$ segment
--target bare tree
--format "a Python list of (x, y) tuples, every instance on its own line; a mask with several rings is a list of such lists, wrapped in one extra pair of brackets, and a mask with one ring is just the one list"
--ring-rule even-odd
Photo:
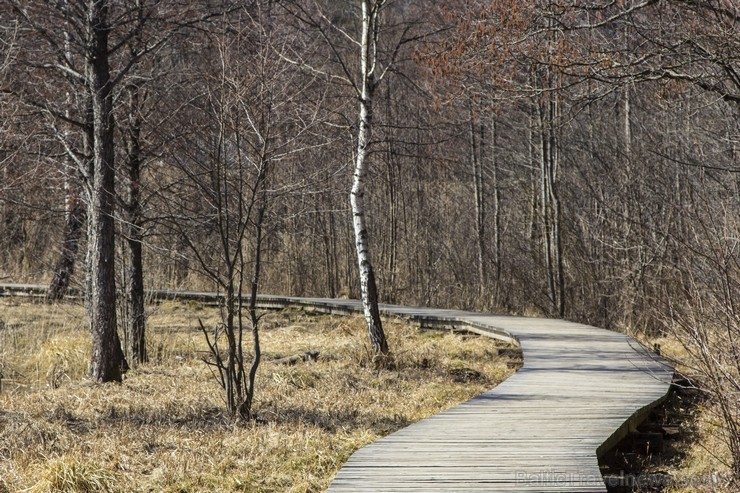
[[(286, 68), (286, 62), (276, 54), (285, 52), (291, 41), (290, 36), (276, 27), (270, 2), (259, 2), (224, 16), (202, 35), (204, 50), (193, 71), (195, 78), (182, 82), (190, 86), (181, 115), (200, 125), (173, 146), (167, 156), (173, 165), (175, 180), (162, 190), (178, 192), (161, 196), (170, 212), (168, 225), (186, 242), (198, 268), (216, 287), (221, 296), (221, 321), (216, 327), (201, 327), (211, 351), (204, 361), (213, 368), (217, 380), (224, 390), (226, 406), (230, 413), (242, 419), (250, 419), (261, 352), (256, 297), (260, 283), (264, 242), (274, 200), (293, 186), (281, 179), (281, 165), (309, 147), (322, 97), (312, 86), (313, 80)], [(251, 335), (251, 359), (244, 340)], [(311, 101), (309, 94), (318, 98)]]
[[(86, 218), (86, 211), (84, 202), (81, 196), (82, 178), (77, 170), (76, 162), (66, 155), (64, 167), (64, 185), (65, 195), (64, 226), (59, 257), (54, 267), (52, 279), (46, 294), (45, 302), (53, 302), (63, 298), (67, 291), (75, 271), (79, 246)], [(71, 35), (66, 30), (63, 34), (64, 42), (64, 58), (71, 62), (75, 56), (71, 48)], [(73, 118), (73, 95), (68, 91), (65, 97), (64, 117), (69, 121)], [(67, 73), (66, 78), (70, 87), (74, 87), (79, 81)], [(66, 142), (71, 142), (70, 130), (66, 129), (63, 137)], [(93, 153), (89, 152), (83, 152), (84, 156), (89, 156)], [(86, 122), (88, 127), (91, 122)]]
[(17, 175), (20, 167), (14, 164), (16, 154), (20, 144), (14, 141), (13, 123), (18, 105), (7, 95), (12, 82), (9, 70), (14, 63), (17, 48), (16, 41), (18, 34), (18, 23), (8, 23), (2, 22), (0, 26), (0, 113), (2, 120), (0, 127), (0, 221), (2, 228), (0, 235), (0, 270), (6, 267), (6, 257), (10, 255), (8, 251), (12, 247), (15, 239), (12, 233), (12, 198), (13, 192), (20, 188), (22, 179)]
[[(128, 99), (132, 120), (127, 133), (127, 163), (131, 169), (127, 182), (138, 186), (136, 176), (141, 165), (139, 134), (142, 124), (136, 94), (129, 78), (132, 68), (182, 30), (213, 15), (209, 7), (184, 9), (175, 16), (164, 8), (170, 3), (165, 0), (139, 0), (129, 3), (112, 0), (77, 2), (62, 1), (50, 8), (42, 2), (7, 1), (23, 24), (30, 46), (44, 46), (44, 59), (25, 59), (26, 72), (40, 83), (15, 90), (19, 98), (46, 118), (55, 138), (76, 168), (74, 174), (82, 177), (87, 213), (86, 301), (93, 345), (91, 378), (98, 381), (120, 380), (128, 365), (121, 350), (117, 332), (115, 258), (116, 172), (122, 167), (117, 161), (115, 102)], [(141, 216), (137, 191), (129, 189), (126, 211), (132, 226), (127, 233), (131, 240), (135, 282), (129, 285), (137, 292), (130, 295), (135, 326), (128, 329), (136, 333), (136, 361), (145, 359), (143, 336), (143, 279), (140, 250)], [(62, 255), (49, 298), (60, 296), (68, 282), (74, 261), (74, 249), (79, 241), (80, 205), (70, 206)], [(53, 76), (64, 81), (70, 89), (61, 103), (54, 91), (41, 90), (48, 82), (44, 76)], [(218, 4), (217, 12), (225, 7)]]
[(126, 300), (128, 307), (126, 314), (126, 344), (127, 358), (133, 366), (148, 361), (146, 346), (146, 324), (143, 257), (144, 223), (142, 200), (142, 168), (144, 164), (142, 145), (143, 110), (142, 89), (135, 81), (127, 87), (129, 119), (125, 136), (127, 180), (127, 192), (124, 205), (126, 214), (126, 230), (125, 237), (128, 248), (128, 257), (127, 293)]
[(90, 193), (88, 239), (88, 277), (87, 304), (93, 351), (90, 368), (90, 377), (96, 381), (121, 381), (123, 372), (128, 369), (117, 332), (115, 266), (115, 226), (114, 221), (115, 197), (115, 165), (113, 91), (109, 62), (110, 50), (108, 42), (110, 29), (108, 1), (102, 0), (90, 0), (86, 7), (86, 21), (84, 25), (86, 31), (85, 80), (91, 94), (93, 137), (92, 160), (93, 176), (88, 178), (90, 185)]
[[(25, 66), (30, 74), (35, 77), (51, 74), (61, 75), (75, 93), (79, 106), (70, 109), (70, 92), (64, 99), (67, 108), (61, 109), (53, 94), (26, 87), (15, 92), (26, 105), (37, 108), (49, 121), (55, 137), (65, 150), (69, 160), (75, 164), (76, 171), (84, 180), (87, 203), (87, 280), (86, 301), (92, 344), (90, 376), (95, 381), (120, 381), (127, 366), (117, 333), (116, 307), (114, 222), (115, 200), (115, 155), (113, 105), (115, 80), (111, 75), (110, 60), (113, 49), (108, 45), (112, 27), (109, 23), (110, 2), (92, 1), (77, 5), (61, 2), (50, 10), (36, 3), (11, 2), (11, 6), (24, 25), (30, 46), (46, 46), (47, 60), (26, 60)], [(70, 231), (59, 270), (66, 271), (73, 262), (73, 250), (79, 240), (79, 231)], [(72, 133), (60, 128), (68, 125), (82, 131), (81, 144), (75, 145)], [(48, 26), (48, 14), (62, 23), (61, 34)], [(79, 228), (79, 208), (71, 207), (70, 216)], [(60, 286), (69, 281), (69, 272), (62, 272)]]
[(316, 2), (289, 4), (283, 6), (300, 22), (312, 29), (328, 50), (332, 61), (327, 68), (296, 54), (285, 59), (305, 70), (325, 77), (328, 81), (349, 87), (358, 104), (358, 110), (354, 131), (353, 179), (350, 194), (350, 203), (356, 258), (359, 274), (361, 299), (374, 359), (379, 366), (389, 363), (389, 350), (378, 308), (379, 299), (375, 268), (371, 253), (371, 241), (367, 217), (368, 173), (374, 123), (375, 97), (377, 89), (388, 73), (394, 70), (407, 45), (421, 37), (414, 31), (415, 23), (402, 20), (392, 24), (383, 22), (390, 4), (385, 0), (358, 0), (348, 5), (330, 7)]
[(359, 101), (359, 115), (357, 129), (355, 164), (350, 199), (355, 237), (355, 242), (360, 278), (361, 293), (365, 318), (374, 354), (379, 358), (387, 357), (389, 350), (383, 329), (378, 306), (378, 291), (370, 251), (369, 236), (365, 217), (366, 213), (365, 202), (367, 167), (367, 159), (372, 131), (375, 89), (383, 74), (378, 74), (377, 44), (380, 31), (380, 14), (385, 2), (384, 0), (361, 0), (361, 33), (359, 45), (360, 53), (358, 97)]
[(148, 225), (152, 220), (145, 212), (148, 195), (145, 171), (149, 162), (154, 159), (165, 141), (174, 137), (154, 128), (174, 116), (163, 109), (172, 76), (170, 72), (176, 70), (177, 63), (169, 58), (178, 50), (171, 46), (178, 35), (184, 35), (186, 40), (190, 27), (208, 24), (209, 20), (231, 10), (230, 2), (184, 8), (176, 3), (166, 0), (137, 0), (130, 3), (124, 12), (127, 19), (135, 28), (126, 33), (125, 46), (121, 47), (129, 66), (116, 96), (121, 117), (118, 123), (123, 144), (119, 157), (122, 161), (119, 180), (125, 188), (120, 201), (122, 209), (120, 231), (124, 241), (122, 288), (125, 292), (125, 306), (121, 310), (125, 334), (125, 350), (128, 361), (133, 366), (147, 361), (144, 259), (145, 237)]
[(680, 280), (681, 288), (676, 292), (671, 292), (660, 310), (667, 332), (675, 337), (689, 356), (683, 363), (697, 384), (706, 391), (715, 405), (707, 410), (718, 418), (712, 431), (725, 443), (731, 455), (725, 463), (737, 481), (740, 477), (740, 414), (737, 403), (740, 398), (740, 330), (740, 256), (737, 251), (738, 243), (737, 232), (740, 228), (738, 207), (715, 211), (709, 218), (699, 214), (691, 221), (693, 237), (679, 239), (686, 251), (681, 261)]

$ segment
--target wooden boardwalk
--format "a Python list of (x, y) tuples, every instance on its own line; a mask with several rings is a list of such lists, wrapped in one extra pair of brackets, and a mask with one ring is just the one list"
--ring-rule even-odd
[[(383, 314), (403, 317), (427, 327), (454, 327), (519, 344), (524, 354), (524, 365), (517, 373), (493, 389), (453, 408), (411, 425), (356, 451), (337, 474), (328, 491), (332, 493), (351, 492), (607, 492), (596, 458), (634, 429), (667, 394), (674, 370), (658, 357), (625, 335), (585, 325), (558, 320), (516, 317), (437, 309), (382, 306)], [(346, 314), (362, 310), (358, 301), (260, 296), (258, 302), (261, 308), (280, 308), (290, 305), (298, 305), (317, 312)], [(175, 298), (214, 302), (217, 297), (213, 293), (152, 291), (154, 298)], [(38, 286), (0, 285), (0, 295), (42, 295), (44, 288)]]
[[(410, 317), (424, 325), (455, 326), (493, 337), (518, 343), (523, 351), (524, 365), (517, 373), (493, 389), (451, 409), (411, 425), (355, 452), (338, 473), (328, 492), (607, 492), (596, 459), (643, 421), (650, 409), (666, 398), (674, 370), (653, 353), (625, 335), (585, 325), (559, 320), (516, 317), (433, 309), (383, 306), (385, 315)], [(315, 299), (294, 301), (339, 312), (359, 309), (357, 302)]]

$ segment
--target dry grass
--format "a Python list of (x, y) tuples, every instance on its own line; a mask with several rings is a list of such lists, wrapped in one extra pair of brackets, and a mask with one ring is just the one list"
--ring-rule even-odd
[[(129, 373), (123, 384), (92, 385), (85, 380), (88, 346), (81, 307), (70, 305), (47, 306), (3, 298), (0, 303), (0, 369), (6, 376), (0, 400), (0, 492), (102, 491), (117, 492), (283, 491), (292, 492), (323, 491), (341, 465), (354, 450), (390, 432), (480, 393), (510, 375), (506, 359), (497, 356), (497, 343), (488, 339), (457, 334), (422, 331), (391, 322), (385, 328), (399, 364), (396, 370), (375, 372), (366, 364), (368, 351), (363, 323), (357, 318), (309, 316), (292, 310), (266, 315), (262, 332), (264, 361), (259, 374), (255, 423), (240, 426), (224, 415), (218, 386), (200, 359), (206, 348), (196, 323), (199, 316), (208, 324), (218, 319), (215, 310), (197, 305), (169, 303), (153, 307), (149, 321), (150, 364)], [(319, 361), (288, 366), (276, 364), (271, 360), (311, 350), (320, 351)], [(462, 371), (470, 367), (481, 374)]]
[(719, 438), (716, 418), (712, 408), (698, 408), (690, 421), (686, 423), (684, 434), (680, 439), (677, 448), (680, 453), (680, 461), (669, 466), (666, 470), (674, 479), (675, 486), (666, 490), (669, 493), (733, 493), (737, 491), (737, 487), (729, 484), (730, 470), (726, 463), (730, 455), (725, 443)]
[[(674, 418), (680, 422), (681, 432), (674, 446), (678, 453), (672, 461), (660, 465), (659, 469), (671, 475), (674, 485), (666, 489), (666, 493), (733, 493), (737, 491), (737, 487), (729, 484), (731, 454), (725, 442), (721, 439), (722, 423), (710, 398), (696, 403), (682, 400), (680, 408), (676, 409)], [(677, 362), (678, 373), (694, 378), (692, 370), (681, 362), (690, 363), (690, 357), (681, 344), (672, 337), (661, 337), (643, 341), (651, 345), (656, 344), (660, 345), (661, 353), (672, 361)]]

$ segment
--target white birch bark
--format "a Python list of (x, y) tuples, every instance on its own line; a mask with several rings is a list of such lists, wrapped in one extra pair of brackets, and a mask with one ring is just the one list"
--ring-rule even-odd
[(377, 288), (370, 253), (369, 239), (365, 217), (365, 196), (368, 148), (371, 136), (373, 116), (373, 100), (375, 85), (375, 64), (376, 60), (375, 43), (378, 31), (377, 23), (379, 10), (384, 0), (362, 0), (362, 30), (360, 46), (360, 80), (359, 93), (360, 104), (354, 174), (350, 197), (361, 291), (364, 312), (373, 351), (376, 357), (388, 354), (388, 347), (379, 314)]

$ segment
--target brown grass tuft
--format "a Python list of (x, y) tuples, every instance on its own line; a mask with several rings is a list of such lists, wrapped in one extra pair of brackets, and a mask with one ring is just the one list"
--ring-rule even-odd
[(28, 493), (113, 493), (119, 491), (114, 485), (118, 482), (114, 472), (94, 464), (81, 462), (73, 457), (63, 456), (59, 458), (44, 462), (34, 469), (34, 476), (40, 479), (30, 488), (24, 491)]

